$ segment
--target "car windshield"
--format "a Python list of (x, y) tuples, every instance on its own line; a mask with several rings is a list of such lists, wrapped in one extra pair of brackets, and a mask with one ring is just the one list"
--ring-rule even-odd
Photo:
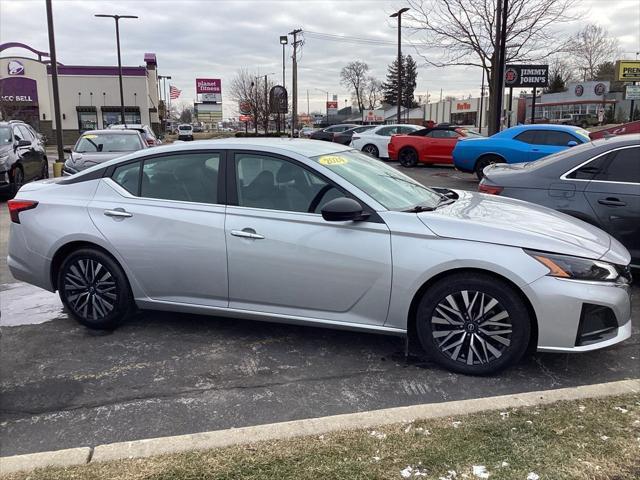
[(114, 133), (105, 134), (84, 134), (78, 141), (74, 150), (79, 153), (100, 152), (122, 152), (135, 151), (142, 148), (138, 135), (134, 135), (123, 133)]
[(441, 199), (442, 195), (422, 185), (411, 178), (378, 160), (356, 150), (351, 150), (337, 153), (311, 157), (314, 161), (326, 167), (344, 179), (370, 196), (386, 208), (392, 210), (406, 210), (418, 206), (424, 206), (430, 208), (435, 208)]
[(11, 132), (11, 128), (7, 127), (0, 127), (0, 145), (5, 145), (10, 144), (12, 143)]

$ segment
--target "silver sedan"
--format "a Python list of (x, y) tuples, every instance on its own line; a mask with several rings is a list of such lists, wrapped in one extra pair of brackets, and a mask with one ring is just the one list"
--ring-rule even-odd
[(489, 374), (515, 363), (531, 348), (553, 352), (583, 352), (613, 345), (631, 336), (629, 253), (619, 242), (597, 228), (558, 212), (516, 200), (460, 191), (430, 189), (369, 156), (339, 144), (295, 139), (229, 139), (161, 147), (130, 154), (69, 177), (26, 184), (9, 204), (11, 223), (8, 263), (15, 278), (58, 293), (70, 314), (88, 328), (113, 329), (127, 319), (136, 308), (175, 311), (358, 330), (403, 336), (419, 343), (434, 360), (450, 370), (470, 374)]

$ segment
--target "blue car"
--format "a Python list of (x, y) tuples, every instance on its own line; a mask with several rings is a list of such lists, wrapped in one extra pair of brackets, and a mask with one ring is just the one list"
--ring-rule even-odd
[(494, 163), (517, 163), (533, 161), (548, 155), (582, 143), (590, 141), (589, 132), (579, 127), (560, 125), (537, 125), (523, 125), (512, 127), (487, 138), (476, 138), (462, 139), (457, 142), (452, 154), (455, 167), (464, 172), (475, 173), (480, 180), (483, 176), (483, 169), (487, 166)]

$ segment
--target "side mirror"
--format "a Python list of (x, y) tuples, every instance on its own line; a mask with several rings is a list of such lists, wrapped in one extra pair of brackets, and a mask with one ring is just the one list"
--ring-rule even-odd
[(20, 148), (21, 147), (30, 147), (31, 145), (31, 141), (27, 140), (19, 140), (16, 145), (16, 147)]
[(573, 147), (579, 144), (576, 141), (572, 140), (567, 143), (568, 148), (569, 147)]
[(63, 152), (66, 153), (70, 154), (72, 153), (72, 149), (67, 147), (68, 148), (63, 148)]
[(369, 214), (363, 214), (363, 208), (358, 202), (350, 198), (342, 197), (330, 201), (325, 204), (321, 211), (323, 219), (327, 221), (353, 221), (364, 220)]

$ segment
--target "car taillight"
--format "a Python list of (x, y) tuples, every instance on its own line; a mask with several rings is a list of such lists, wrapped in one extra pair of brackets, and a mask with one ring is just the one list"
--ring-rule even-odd
[(34, 209), (38, 205), (38, 201), (22, 200), (9, 200), (8, 205), (11, 221), (20, 224), (19, 213), (26, 210)]
[(147, 139), (147, 142), (148, 146), (153, 146), (155, 145), (155, 141), (152, 139)]
[(478, 187), (478, 191), (482, 193), (485, 193), (494, 195), (498, 195), (503, 191), (503, 187), (490, 185), (487, 185), (483, 183), (480, 183)]

